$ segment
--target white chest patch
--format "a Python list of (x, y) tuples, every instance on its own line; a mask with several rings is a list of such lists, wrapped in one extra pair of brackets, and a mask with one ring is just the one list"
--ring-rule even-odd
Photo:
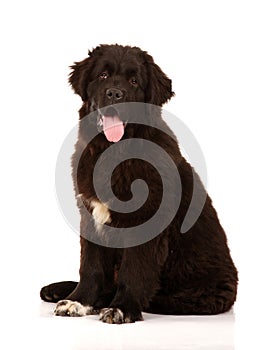
[(100, 232), (101, 231), (104, 224), (106, 223), (110, 223), (111, 221), (110, 213), (106, 204), (100, 202), (96, 200), (92, 200), (90, 204), (90, 207), (93, 208), (92, 215), (94, 219), (96, 230)]

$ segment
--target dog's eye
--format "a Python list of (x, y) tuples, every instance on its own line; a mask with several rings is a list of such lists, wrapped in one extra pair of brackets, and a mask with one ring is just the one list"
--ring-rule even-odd
[(138, 87), (138, 82), (137, 81), (133, 76), (132, 79), (131, 77), (129, 81), (130, 83), (130, 84), (136, 87), (137, 85)]
[(103, 80), (107, 79), (109, 76), (108, 72), (106, 71), (105, 71), (103, 72), (99, 75), (99, 77), (102, 81)]

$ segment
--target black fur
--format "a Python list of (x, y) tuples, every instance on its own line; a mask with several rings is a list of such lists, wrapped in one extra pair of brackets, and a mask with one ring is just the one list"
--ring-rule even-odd
[[(71, 282), (56, 283), (45, 287), (40, 291), (42, 300), (56, 302), (61, 299), (68, 299), (78, 301), (85, 305), (90, 305), (97, 309), (105, 308), (120, 309), (124, 315), (123, 322), (133, 322), (142, 319), (141, 312), (145, 311), (154, 313), (183, 315), (190, 314), (208, 315), (221, 313), (229, 310), (236, 299), (237, 285), (237, 272), (230, 255), (225, 233), (219, 222), (216, 212), (212, 205), (211, 199), (207, 196), (203, 209), (197, 221), (187, 233), (181, 234), (180, 229), (192, 197), (194, 171), (182, 156), (174, 138), (170, 137), (154, 128), (128, 124), (125, 130), (124, 139), (140, 137), (158, 144), (169, 154), (178, 168), (182, 185), (182, 197), (179, 209), (170, 225), (155, 238), (139, 246), (123, 249), (107, 248), (93, 243), (84, 238), (88, 230), (97, 231), (86, 213), (86, 209), (92, 212), (88, 205), (90, 198), (96, 198), (92, 181), (93, 170), (99, 155), (111, 145), (102, 132), (89, 143), (78, 162), (80, 146), (85, 138), (86, 129), (80, 125), (79, 137), (72, 163), (75, 192), (83, 194), (84, 202), (80, 205), (81, 221), (81, 262), (79, 283)], [(118, 102), (105, 97), (105, 91), (113, 86), (124, 93), (120, 102), (146, 102), (161, 106), (173, 96), (171, 81), (154, 62), (151, 56), (135, 47), (112, 45), (102, 45), (93, 50), (86, 59), (73, 65), (69, 80), (75, 92), (81, 96), (83, 104), (80, 110), (80, 120), (91, 111)], [(149, 164), (139, 160), (127, 160), (115, 169), (112, 181), (113, 191), (120, 200), (130, 199), (130, 184), (137, 178), (145, 179), (149, 187), (149, 197), (144, 206), (134, 214), (122, 214), (111, 211), (111, 225), (117, 227), (127, 227), (137, 225), (151, 217), (157, 208), (162, 196), (162, 189), (158, 175)], [(102, 317), (103, 321), (112, 323), (116, 318), (116, 312), (111, 310)], [(163, 130), (171, 131), (163, 121), (160, 114), (154, 117)], [(206, 192), (199, 179), (198, 187), (200, 195)], [(91, 124), (87, 128), (97, 127)], [(103, 171), (100, 180), (103, 182)], [(172, 201), (167, 206), (172, 207)]]

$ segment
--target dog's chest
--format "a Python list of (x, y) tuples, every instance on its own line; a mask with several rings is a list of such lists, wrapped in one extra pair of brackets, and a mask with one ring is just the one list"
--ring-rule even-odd
[[(138, 198), (138, 202), (144, 202), (147, 196), (157, 201), (161, 198), (162, 188), (162, 180), (156, 168), (149, 162), (136, 158), (127, 159), (121, 151), (109, 157), (105, 151), (101, 152), (89, 152), (87, 148), (83, 153), (78, 162), (74, 163), (76, 171), (73, 167), (73, 174), (77, 173), (75, 185), (78, 193), (83, 194), (86, 199), (93, 198), (99, 198), (101, 202), (106, 203), (116, 199), (124, 202), (129, 201), (134, 197)], [(159, 163), (163, 162), (160, 159)]]
[[(154, 172), (149, 166), (145, 166), (141, 160), (135, 159), (131, 160), (125, 160), (114, 166), (108, 161), (95, 165), (96, 169), (92, 176), (92, 180), (95, 187), (96, 192), (102, 192), (105, 201), (110, 200), (113, 194), (122, 201), (126, 201), (131, 199), (133, 195), (133, 190), (137, 188), (137, 192), (140, 191), (140, 186), (138, 180), (146, 182), (148, 187)], [(134, 186), (137, 181), (137, 185), (135, 188)]]

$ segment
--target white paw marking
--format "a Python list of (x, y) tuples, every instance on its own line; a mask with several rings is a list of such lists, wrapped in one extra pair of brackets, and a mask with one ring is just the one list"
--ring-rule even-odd
[(93, 310), (93, 307), (89, 306), (85, 306), (80, 303), (76, 301), (67, 300), (63, 300), (58, 302), (54, 311), (55, 315), (58, 316), (69, 316), (76, 317), (80, 316), (91, 315)]
[(95, 226), (97, 231), (101, 231), (102, 227), (105, 223), (110, 223), (111, 221), (110, 213), (106, 204), (104, 203), (102, 203), (96, 200), (92, 200), (90, 204), (90, 207), (93, 208), (92, 215), (94, 219), (95, 223)]
[(124, 315), (122, 311), (120, 309), (116, 308), (105, 308), (101, 310), (99, 315), (99, 319), (106, 323), (113, 324), (119, 324), (127, 322), (128, 323), (131, 321), (125, 318), (124, 320)]

